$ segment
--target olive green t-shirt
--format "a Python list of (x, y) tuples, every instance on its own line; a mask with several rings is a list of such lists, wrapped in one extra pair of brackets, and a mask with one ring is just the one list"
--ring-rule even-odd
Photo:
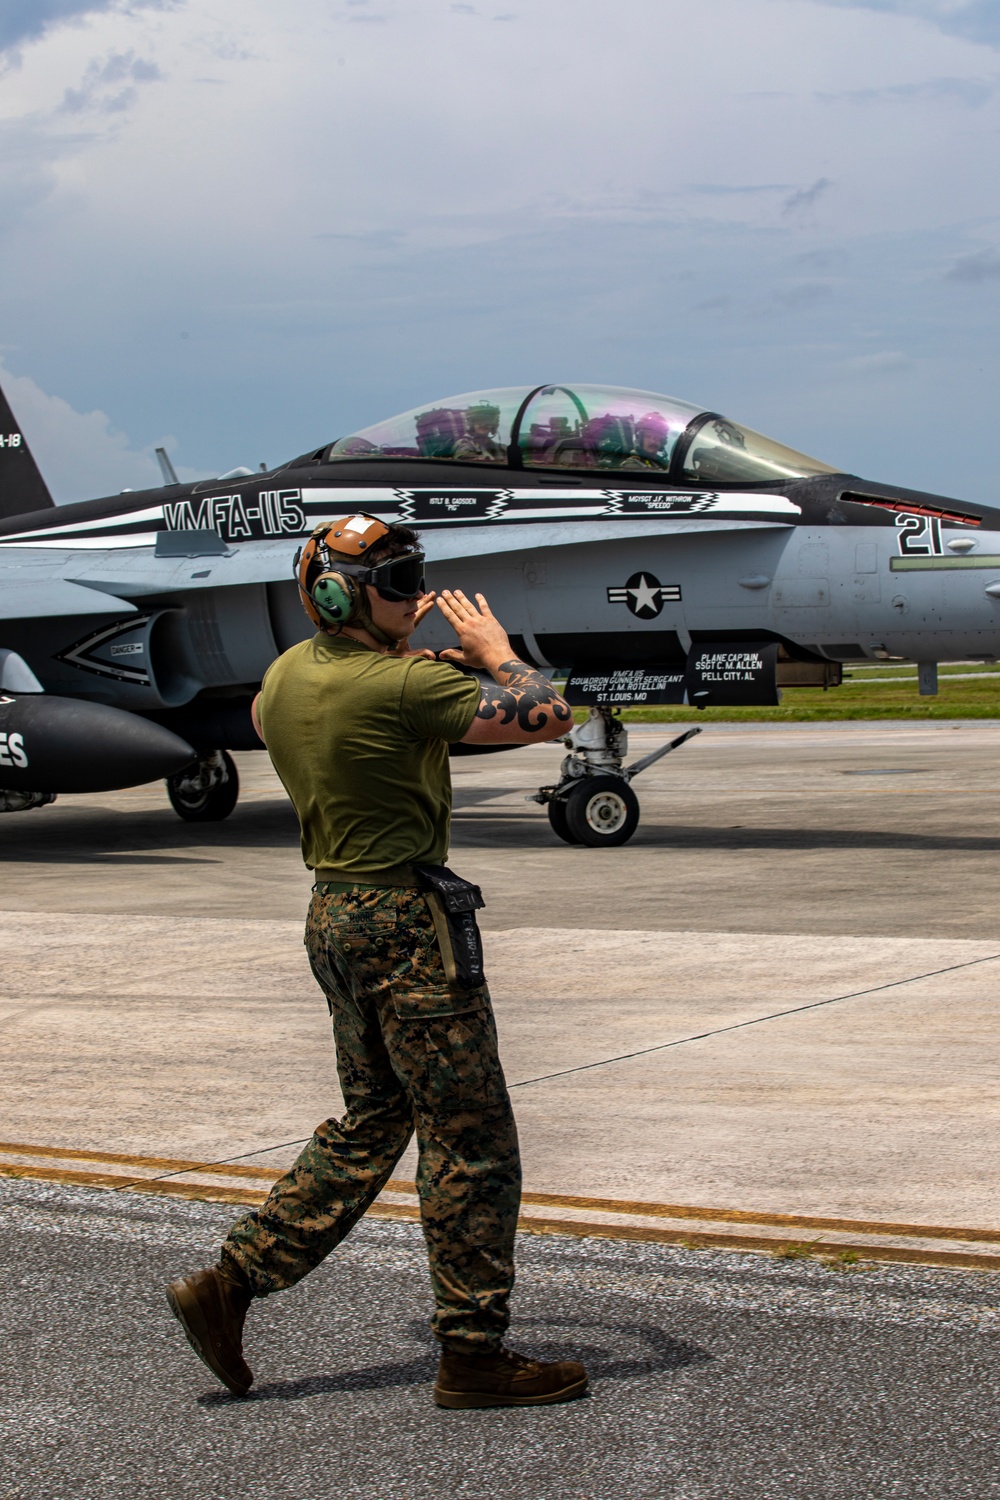
[(478, 680), (428, 658), (385, 656), (347, 637), (320, 634), (287, 650), (265, 673), (258, 713), (267, 749), (299, 817), (304, 861), (325, 879), (389, 885), (407, 881), (410, 862), (444, 863), (449, 845), (451, 798), (448, 743), (460, 740), (471, 725), (482, 694)]

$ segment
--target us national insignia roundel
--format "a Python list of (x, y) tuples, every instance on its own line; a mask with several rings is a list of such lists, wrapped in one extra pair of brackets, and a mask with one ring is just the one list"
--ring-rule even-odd
[(652, 619), (659, 615), (665, 603), (681, 601), (681, 587), (675, 584), (663, 585), (650, 573), (643, 571), (632, 575), (623, 586), (607, 587), (608, 603), (625, 603), (631, 613), (640, 619)]

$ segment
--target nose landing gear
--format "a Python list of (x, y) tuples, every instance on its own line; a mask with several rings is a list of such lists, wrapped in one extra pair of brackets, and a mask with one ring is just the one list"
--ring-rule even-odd
[(220, 821), (228, 817), (235, 807), (239, 796), (239, 780), (236, 766), (230, 755), (224, 750), (217, 750), (201, 757), (184, 770), (168, 778), (166, 782), (168, 797), (175, 811), (183, 820), (196, 822)]
[(629, 783), (636, 775), (702, 731), (694, 727), (628, 767), (623, 766), (628, 747), (628, 731), (609, 706), (591, 707), (588, 719), (562, 740), (571, 750), (562, 762), (559, 782), (550, 787), (543, 787), (526, 799), (546, 806), (552, 830), (565, 842), (593, 847), (613, 847), (625, 844), (633, 835), (639, 823), (639, 801)]

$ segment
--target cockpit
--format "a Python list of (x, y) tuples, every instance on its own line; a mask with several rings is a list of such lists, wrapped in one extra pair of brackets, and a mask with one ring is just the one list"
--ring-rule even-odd
[(724, 417), (688, 403), (648, 391), (589, 385), (546, 385), (533, 388), (515, 387), (466, 393), (409, 411), (336, 441), (322, 456), (328, 461), (376, 459), (426, 459), (503, 466), (514, 470), (542, 469), (634, 473), (637, 479), (658, 473), (672, 482), (710, 486), (766, 484), (841, 472)]

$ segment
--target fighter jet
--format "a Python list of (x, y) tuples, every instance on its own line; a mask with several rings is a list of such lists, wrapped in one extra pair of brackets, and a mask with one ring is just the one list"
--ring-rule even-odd
[[(784, 688), (838, 685), (845, 664), (897, 657), (918, 662), (921, 692), (936, 692), (937, 663), (1000, 654), (1000, 510), (864, 480), (778, 443), (717, 412), (648, 391), (588, 385), (546, 385), (473, 392), (430, 403), (331, 442), (264, 473), (240, 467), (209, 481), (181, 485), (167, 464), (162, 488), (55, 507), (6, 401), (0, 404), (0, 809), (39, 807), (61, 791), (102, 790), (165, 776), (172, 806), (186, 820), (227, 817), (239, 796), (232, 751), (259, 748), (248, 710), (269, 661), (311, 632), (291, 573), (295, 546), (324, 518), (357, 510), (419, 528), (427, 556), (427, 584), (484, 592), (525, 661), (568, 674), (567, 697), (591, 711), (570, 735), (559, 780), (535, 793), (561, 839), (598, 847), (630, 839), (640, 815), (631, 780), (660, 753), (628, 766), (627, 733), (616, 711), (631, 704), (775, 704)], [(416, 642), (438, 650), (454, 642), (433, 612)]]

